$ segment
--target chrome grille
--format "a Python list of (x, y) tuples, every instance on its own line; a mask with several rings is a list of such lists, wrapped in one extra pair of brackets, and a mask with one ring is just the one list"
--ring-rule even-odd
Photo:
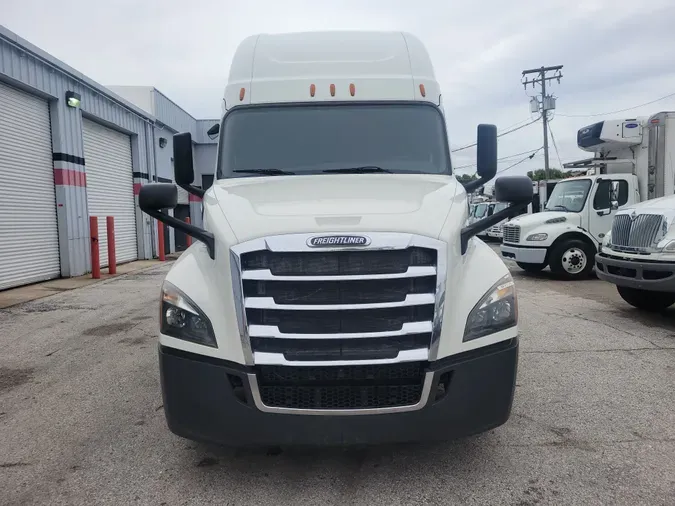
[(505, 224), (502, 229), (503, 243), (518, 243), (520, 240), (520, 226), (518, 225)]
[(628, 214), (617, 214), (614, 218), (612, 226), (611, 248), (618, 251), (633, 252), (639, 253), (645, 252), (657, 242), (664, 223), (664, 216), (659, 214), (640, 214), (633, 217)]
[[(334, 246), (315, 249), (308, 245), (313, 235), (302, 234), (268, 237), (232, 247), (232, 270), (240, 330), (246, 363), (254, 367), (259, 399), (264, 409), (321, 410), (330, 409), (357, 410), (362, 409), (408, 407), (418, 404), (426, 377), (421, 373), (405, 386), (385, 378), (377, 381), (352, 381), (347, 377), (361, 367), (371, 367), (376, 376), (396, 365), (410, 364), (414, 368), (421, 368), (436, 356), (441, 323), (446, 269), (446, 245), (440, 241), (410, 234), (371, 233), (369, 245), (356, 248)], [(270, 380), (266, 373), (278, 367), (291, 377), (318, 367), (332, 371), (342, 367), (344, 382), (324, 384), (323, 377), (309, 375), (301, 381)]]

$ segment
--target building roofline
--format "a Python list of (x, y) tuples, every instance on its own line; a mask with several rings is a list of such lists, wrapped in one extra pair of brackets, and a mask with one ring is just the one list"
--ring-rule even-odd
[(97, 92), (122, 106), (131, 112), (153, 123), (157, 120), (155, 117), (119, 96), (101, 84), (94, 81), (72, 67), (54, 57), (0, 24), (0, 38), (4, 39), (21, 51), (30, 53), (34, 57), (55, 68), (61, 72), (91, 88)]

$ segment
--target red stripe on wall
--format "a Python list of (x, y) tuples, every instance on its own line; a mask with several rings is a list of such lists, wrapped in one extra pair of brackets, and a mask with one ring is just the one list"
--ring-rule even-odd
[(201, 202), (202, 200), (201, 198), (195, 195), (191, 194), (189, 196), (189, 201), (192, 202)]
[(70, 186), (86, 187), (86, 174), (83, 172), (71, 169), (54, 168), (54, 179), (55, 185)]
[(134, 183), (133, 186), (134, 195), (139, 195), (142, 184), (140, 183)]

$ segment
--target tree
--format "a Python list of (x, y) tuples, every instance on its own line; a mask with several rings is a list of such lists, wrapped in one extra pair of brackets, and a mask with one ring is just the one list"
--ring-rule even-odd
[[(579, 173), (572, 171), (563, 171), (559, 169), (551, 168), (549, 171), (549, 179), (563, 179), (579, 175)], [(538, 169), (534, 171), (528, 171), (527, 176), (534, 181), (545, 180), (546, 176), (544, 169)]]
[(466, 174), (456, 174), (456, 176), (460, 183), (466, 183), (477, 180), (478, 178), (476, 174), (470, 174), (472, 175)]

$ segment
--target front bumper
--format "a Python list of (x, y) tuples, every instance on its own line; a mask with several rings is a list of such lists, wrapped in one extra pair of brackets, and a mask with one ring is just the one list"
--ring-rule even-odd
[[(248, 379), (255, 369), (224, 361), (211, 359), (160, 346), (159, 353), (162, 392), (167, 423), (173, 433), (189, 439), (232, 446), (289, 445), (333, 445), (368, 444), (452, 439), (482, 432), (504, 424), (510, 416), (516, 380), (519, 344), (517, 338), (427, 364), (427, 371), (433, 374), (431, 393), (420, 409), (385, 414), (333, 415), (282, 414), (262, 411), (257, 405)], [(241, 385), (238, 391), (233, 386), (232, 377), (241, 378)]]
[(650, 291), (667, 292), (675, 292), (675, 263), (659, 262), (648, 262), (636, 260), (628, 260), (608, 255), (604, 253), (597, 253), (595, 258), (596, 262), (596, 271), (598, 278), (616, 285)]
[(517, 262), (531, 264), (542, 264), (546, 262), (547, 248), (527, 247), (521, 247), (507, 244), (503, 244), (500, 246), (502, 257), (513, 260)]

